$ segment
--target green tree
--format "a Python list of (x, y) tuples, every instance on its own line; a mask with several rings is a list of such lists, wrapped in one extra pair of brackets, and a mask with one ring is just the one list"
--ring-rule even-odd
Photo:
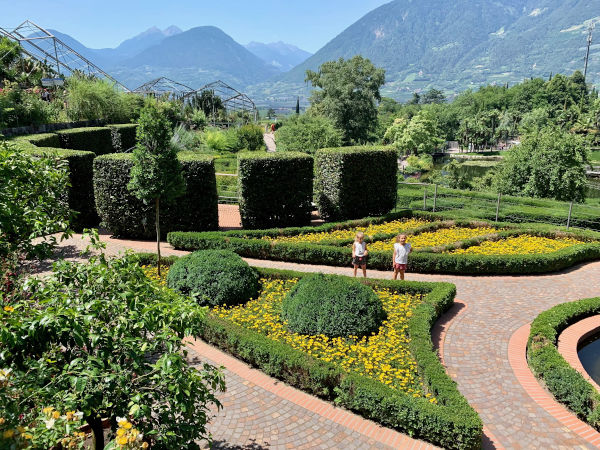
[(397, 118), (393, 121), (392, 125), (387, 128), (383, 137), (383, 143), (396, 145), (400, 140), (403, 135), (404, 131), (408, 125), (409, 121), (403, 118)]
[(309, 153), (313, 153), (320, 148), (337, 147), (342, 144), (342, 134), (339, 130), (335, 128), (331, 120), (321, 116), (313, 116), (306, 114), (297, 116), (293, 116), (284, 121), (283, 125), (275, 132), (277, 147), (277, 151), (293, 151)]
[(300, 113), (300, 106), (299, 97), (297, 97), (297, 99), (295, 112), (298, 116)]
[(424, 153), (432, 153), (440, 145), (445, 141), (438, 137), (439, 132), (434, 121), (431, 116), (427, 111), (423, 110), (413, 117), (403, 131), (399, 140), (396, 140), (395, 144), (400, 151), (405, 154), (409, 154), (413, 151), (415, 154)]
[(377, 101), (381, 100), (380, 87), (385, 83), (385, 73), (383, 69), (377, 68), (367, 59), (360, 56), (355, 56), (348, 60), (341, 59), (322, 64), (317, 72), (306, 71), (306, 80), (319, 90), (313, 90), (310, 100), (312, 113), (323, 115), (331, 119), (336, 127), (342, 131), (345, 143), (365, 143), (377, 127)]
[(181, 171), (181, 167), (175, 150), (170, 143), (173, 132), (170, 123), (153, 102), (149, 102), (141, 112), (139, 123), (136, 134), (137, 144), (133, 152), (133, 166), (131, 172), (131, 179), (127, 188), (138, 198), (147, 203), (155, 203), (155, 221), (157, 241), (158, 271), (160, 276), (160, 204), (161, 200), (169, 201), (183, 194), (185, 190), (185, 184)]
[(213, 122), (215, 120), (223, 114), (225, 110), (222, 100), (213, 90), (205, 89), (198, 95), (194, 96), (191, 101), (192, 105), (195, 109), (201, 109), (209, 119), (210, 117)]
[(423, 104), (438, 104), (445, 103), (446, 99), (444, 93), (440, 90), (433, 88), (431, 88), (421, 97), (420, 102)]
[[(4, 141), (0, 141), (0, 268), (3, 260), (15, 263), (15, 258), (21, 255), (31, 257), (36, 256), (45, 257), (56, 243), (55, 233), (68, 234), (70, 212), (64, 194), (69, 184), (68, 171), (66, 163), (50, 157), (32, 157), (15, 146)], [(36, 241), (39, 237), (44, 239)]]
[(585, 166), (588, 160), (589, 150), (583, 139), (579, 136), (572, 135), (557, 128), (546, 128), (538, 132), (526, 136), (521, 144), (509, 152), (500, 165), (496, 180), (499, 192), (512, 195), (520, 195), (533, 197), (552, 198), (557, 200), (582, 202), (585, 198), (586, 182), (586, 173)]
[(11, 369), (10, 384), (0, 383), (0, 409), (2, 416), (13, 428), (29, 425), (43, 407), (52, 406), (60, 411), (79, 410), (94, 433), (96, 450), (104, 448), (103, 418), (109, 418), (112, 430), (116, 431), (118, 417), (126, 417), (154, 449), (184, 449), (199, 448), (195, 442), (209, 437), (206, 427), (210, 414), (209, 405), (221, 406), (214, 394), (224, 388), (223, 374), (206, 363), (195, 369), (186, 360), (185, 336), (199, 336), (206, 310), (195, 302), (153, 282), (145, 275), (134, 255), (110, 259), (101, 254), (84, 264), (61, 261), (55, 265), (53, 275), (44, 280), (31, 278), (18, 290), (21, 295), (12, 299), (10, 308), (0, 309), (0, 367)]

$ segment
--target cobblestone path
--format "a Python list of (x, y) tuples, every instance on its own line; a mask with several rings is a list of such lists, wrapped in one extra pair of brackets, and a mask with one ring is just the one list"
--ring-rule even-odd
[[(451, 323), (446, 333), (443, 348), (443, 358), (449, 374), (457, 381), (459, 389), (481, 416), (487, 433), (484, 443), (485, 447), (528, 448), (593, 448), (590, 444), (569, 430), (536, 403), (521, 386), (514, 374), (508, 360), (508, 343), (512, 334), (522, 326), (530, 322), (541, 312), (559, 303), (600, 295), (600, 262), (592, 262), (560, 273), (538, 276), (513, 276), (483, 277), (413, 274), (407, 274), (408, 280), (452, 282), (457, 286), (457, 298), (467, 305)], [(349, 275), (351, 269), (247, 259), (251, 265), (305, 271), (315, 271)], [(227, 448), (260, 448), (243, 446), (252, 444), (263, 445), (253, 436), (238, 437), (232, 424), (235, 420), (213, 430), (216, 438), (240, 446)], [(119, 241), (103, 237), (108, 243), (108, 253), (114, 253), (125, 248), (132, 248), (138, 251), (153, 251), (154, 242)], [(314, 417), (297, 422), (301, 430), (315, 426), (329, 430), (333, 425)], [(252, 393), (239, 391), (239, 383), (248, 385), (248, 389), (254, 389), (251, 383), (232, 378), (238, 398), (244, 399)], [(347, 442), (344, 434), (337, 436), (336, 448), (359, 448)], [(269, 430), (288, 426), (288, 422), (280, 422), (279, 417), (269, 420)], [(391, 273), (368, 270), (368, 276), (374, 278), (389, 278)], [(263, 402), (273, 398), (267, 394), (262, 401), (250, 401), (249, 408), (254, 404), (257, 410), (263, 410)], [(62, 244), (69, 248), (84, 246), (74, 238)], [(180, 254), (185, 253), (166, 248), (163, 254)], [(359, 445), (377, 445), (368, 440)], [(290, 448), (297, 448), (295, 440)], [(259, 435), (264, 440), (265, 432)]]

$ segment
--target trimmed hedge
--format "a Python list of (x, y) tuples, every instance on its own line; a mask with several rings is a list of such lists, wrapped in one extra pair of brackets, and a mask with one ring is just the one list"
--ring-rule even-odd
[(344, 147), (317, 150), (315, 161), (315, 195), (319, 213), (323, 219), (330, 220), (351, 219), (386, 214), (396, 206), (397, 184), (397, 150), (387, 147)]
[(98, 155), (107, 154), (113, 152), (112, 136), (110, 128), (104, 127), (86, 127), (82, 128), (76, 128), (57, 131), (61, 143), (61, 147), (67, 149), (71, 149), (91, 151)]
[(60, 148), (60, 140), (58, 135), (54, 133), (43, 133), (39, 134), (35, 134), (31, 135), (19, 136), (12, 140), (17, 142), (21, 141), (26, 141), (32, 144), (37, 147), (45, 147)]
[[(331, 241), (328, 245), (318, 244), (279, 242), (272, 242), (261, 238), (266, 237), (288, 236), (312, 232), (324, 232), (336, 229), (360, 226), (406, 217), (423, 217), (435, 220), (443, 216), (435, 214), (418, 214), (407, 210), (378, 218), (338, 223), (332, 223), (317, 227), (219, 232), (215, 233), (197, 233), (173, 232), (168, 235), (168, 242), (176, 248), (185, 250), (208, 249), (226, 249), (231, 250), (245, 257), (303, 263), (350, 267), (351, 255), (350, 241), (345, 247), (338, 246), (345, 241)], [(600, 242), (593, 242), (566, 248), (549, 254), (527, 255), (466, 255), (435, 252), (422, 250), (413, 252), (409, 257), (407, 270), (422, 273), (438, 273), (483, 275), (494, 274), (530, 274), (551, 272), (565, 269), (579, 263), (600, 259)], [(546, 236), (553, 236), (552, 226), (536, 224), (519, 225), (498, 223), (497, 227), (512, 227), (512, 230), (498, 232), (498, 239), (524, 233)], [(380, 270), (391, 270), (392, 251), (376, 251), (370, 250), (368, 268)], [(599, 233), (578, 231), (571, 233), (562, 233), (588, 241), (600, 239)], [(442, 225), (434, 223), (421, 227), (421, 231), (435, 229)], [(476, 245), (482, 239), (463, 240), (464, 246)], [(392, 236), (382, 234), (376, 237), (383, 240)], [(456, 224), (467, 225), (469, 221), (455, 221)], [(447, 246), (443, 249), (451, 250), (457, 246)], [(478, 220), (478, 226), (486, 222)]]
[(76, 230), (97, 226), (99, 219), (95, 209), (94, 201), (93, 182), (93, 161), (95, 157), (94, 153), (90, 152), (47, 147), (36, 147), (28, 142), (16, 140), (15, 143), (24, 151), (35, 156), (40, 156), (45, 155), (57, 157), (67, 161), (69, 173), (70, 186), (67, 191), (67, 199), (69, 208), (75, 212), (75, 216), (71, 223), (72, 227)]
[(126, 151), (136, 145), (136, 133), (138, 125), (136, 124), (112, 124), (106, 126), (111, 130), (112, 146), (113, 152), (118, 153)]
[[(206, 316), (200, 338), (257, 367), (267, 374), (314, 395), (336, 403), (380, 424), (449, 449), (471, 449), (482, 448), (482, 422), (478, 415), (458, 390), (456, 384), (447, 374), (440, 361), (431, 339), (431, 331), (438, 318), (452, 306), (456, 292), (455, 286), (449, 283), (411, 282), (367, 279), (361, 282), (369, 286), (411, 294), (423, 294), (423, 300), (414, 310), (408, 324), (411, 354), (415, 359), (426, 389), (438, 399), (438, 405), (433, 404), (423, 398), (416, 398), (395, 390), (377, 381), (355, 373), (345, 372), (338, 366), (312, 357), (281, 342), (272, 340), (263, 335), (210, 315)], [(261, 278), (301, 279), (309, 274), (301, 272), (256, 268)], [(141, 264), (150, 264), (156, 261), (155, 254), (137, 254)], [(176, 261), (178, 257), (170, 257), (168, 264)]]
[(239, 209), (243, 228), (258, 228), (270, 226), (285, 227), (309, 224), (312, 208), (311, 204), (313, 193), (313, 157), (302, 153), (287, 152), (289, 153), (241, 153), (238, 157)]
[[(104, 224), (115, 236), (139, 238), (155, 238), (154, 219), (154, 206), (145, 204), (134, 196), (127, 188), (130, 178), (130, 172), (133, 165), (132, 154), (128, 153), (103, 155), (94, 159), (94, 191), (97, 211)], [(183, 175), (186, 185), (186, 193), (169, 204), (161, 204), (161, 229), (165, 234), (171, 230), (216, 230), (218, 226), (218, 209), (216, 183), (213, 159), (208, 156), (189, 153), (180, 153), (178, 157), (181, 163)]]
[(377, 332), (386, 316), (382, 303), (373, 290), (354, 279), (350, 279), (319, 273), (309, 275), (301, 279), (286, 296), (282, 303), (282, 318), (287, 322), (290, 329), (300, 334), (325, 335), (332, 338), (354, 336), (362, 337)]
[(583, 319), (600, 313), (600, 297), (596, 297), (558, 305), (540, 314), (532, 323), (527, 348), (528, 363), (535, 375), (542, 380), (558, 401), (564, 404), (578, 416), (596, 429), (600, 430), (600, 393), (577, 371), (566, 361), (558, 351), (557, 344), (560, 334), (569, 326)]

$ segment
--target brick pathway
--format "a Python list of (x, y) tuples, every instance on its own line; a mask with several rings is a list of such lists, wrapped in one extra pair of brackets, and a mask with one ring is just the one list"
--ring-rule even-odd
[[(457, 381), (459, 389), (481, 416), (488, 434), (484, 443), (487, 447), (528, 448), (594, 448), (586, 441), (570, 431), (536, 403), (523, 388), (515, 376), (508, 359), (508, 344), (513, 333), (532, 320), (541, 312), (559, 303), (600, 295), (600, 262), (592, 262), (561, 273), (538, 276), (514, 276), (482, 277), (439, 275), (407, 274), (408, 280), (452, 282), (457, 286), (458, 296), (466, 305), (447, 328), (443, 345), (444, 362), (450, 375)], [(247, 259), (253, 266), (342, 274), (351, 274), (349, 269)], [(133, 248), (138, 251), (153, 250), (153, 242), (120, 241), (103, 237), (109, 244), (109, 254), (124, 248)], [(246, 445), (250, 441), (234, 442), (235, 430), (225, 423), (223, 427), (213, 430), (218, 440), (221, 435), (231, 444)], [(367, 271), (369, 276), (375, 278), (390, 278), (390, 272)], [(185, 253), (171, 249), (165, 244), (164, 254), (180, 254)], [(332, 425), (326, 421), (320, 421), (324, 430), (329, 430)], [(64, 245), (81, 246), (72, 239)]]

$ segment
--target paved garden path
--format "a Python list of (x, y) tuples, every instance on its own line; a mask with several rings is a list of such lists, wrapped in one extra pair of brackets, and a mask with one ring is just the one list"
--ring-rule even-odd
[[(450, 375), (457, 381), (459, 389), (481, 416), (486, 430), (485, 447), (528, 448), (593, 448), (586, 441), (570, 431), (537, 404), (522, 387), (515, 376), (508, 359), (508, 343), (512, 334), (523, 325), (529, 323), (542, 311), (562, 302), (600, 295), (600, 262), (592, 262), (560, 273), (538, 276), (513, 276), (479, 277), (441, 275), (407, 274), (407, 279), (423, 281), (447, 281), (457, 285), (457, 298), (466, 304), (451, 323), (446, 333), (443, 348), (444, 363)], [(350, 275), (350, 269), (247, 259), (250, 265)], [(125, 248), (132, 248), (138, 251), (152, 251), (155, 244), (150, 242), (120, 241), (103, 236), (108, 245), (108, 253), (115, 253)], [(246, 434), (243, 442), (236, 437), (233, 425), (236, 419), (212, 430), (216, 438), (225, 440), (231, 444), (246, 443), (254, 437)], [(250, 401), (248, 408), (255, 408), (258, 415), (265, 409), (269, 412), (273, 406), (268, 395), (258, 401)], [(237, 380), (234, 384), (239, 399), (246, 399), (254, 385)], [(271, 430), (279, 428), (290, 429), (289, 423), (271, 415), (264, 426)], [(355, 445), (348, 446), (346, 438), (339, 435), (339, 447), (355, 448), (375, 443), (357, 440)], [(301, 429), (314, 428), (309, 419), (293, 420)], [(390, 278), (390, 272), (368, 271), (369, 276), (375, 278)], [(314, 426), (328, 431), (334, 425), (318, 419)], [(75, 238), (63, 244), (67, 249), (82, 246)], [(186, 253), (165, 248), (164, 254), (181, 254)], [(239, 391), (239, 381), (249, 387)]]
[(268, 133), (264, 133), (263, 136), (264, 141), (267, 148), (267, 152), (276, 152), (276, 144), (275, 140), (274, 133), (270, 132)]

